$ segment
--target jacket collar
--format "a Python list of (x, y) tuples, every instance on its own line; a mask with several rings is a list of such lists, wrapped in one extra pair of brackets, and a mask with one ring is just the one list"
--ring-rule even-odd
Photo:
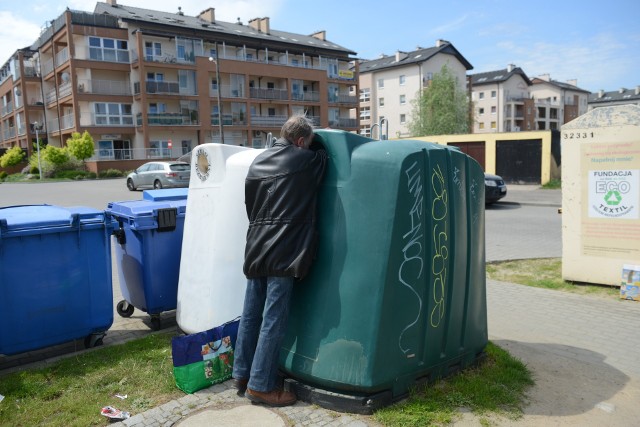
[(284, 138), (278, 138), (274, 143), (272, 147), (285, 147), (291, 145), (293, 145), (294, 144)]

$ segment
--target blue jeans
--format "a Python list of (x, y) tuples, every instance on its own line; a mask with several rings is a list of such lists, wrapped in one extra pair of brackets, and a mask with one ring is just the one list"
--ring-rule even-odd
[(233, 377), (237, 379), (249, 379), (248, 387), (253, 390), (263, 392), (269, 392), (276, 388), (279, 350), (286, 331), (293, 285), (294, 277), (261, 277), (248, 280), (245, 296), (243, 312), (240, 321), (234, 357)]

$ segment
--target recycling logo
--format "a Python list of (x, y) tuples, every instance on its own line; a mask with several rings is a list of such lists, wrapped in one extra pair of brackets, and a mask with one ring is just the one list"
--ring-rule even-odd
[(617, 206), (622, 200), (622, 198), (619, 191), (615, 190), (612, 190), (608, 191), (604, 198), (604, 200), (608, 206)]

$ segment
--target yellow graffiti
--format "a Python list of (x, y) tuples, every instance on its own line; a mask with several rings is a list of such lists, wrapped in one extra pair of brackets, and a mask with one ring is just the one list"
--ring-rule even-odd
[[(448, 245), (447, 224), (446, 219), (448, 211), (448, 194), (446, 189), (444, 177), (438, 164), (434, 169), (431, 181), (434, 194), (432, 205), (432, 218), (434, 222), (433, 233), (433, 238), (434, 256), (432, 260), (432, 274), (434, 278), (433, 285), (433, 296), (434, 306), (430, 316), (430, 323), (432, 327), (437, 328), (444, 316), (445, 312), (445, 303), (448, 254)], [(442, 226), (442, 230), (438, 229)]]

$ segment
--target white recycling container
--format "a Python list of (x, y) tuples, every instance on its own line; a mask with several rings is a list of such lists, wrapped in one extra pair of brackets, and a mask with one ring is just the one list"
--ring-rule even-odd
[(193, 152), (191, 174), (184, 228), (177, 298), (177, 322), (182, 331), (189, 333), (201, 332), (235, 319), (242, 314), (246, 281), (243, 271), (244, 252), (248, 222), (244, 199), (244, 184), (251, 162), (264, 150), (237, 146), (210, 143), (198, 146)]

